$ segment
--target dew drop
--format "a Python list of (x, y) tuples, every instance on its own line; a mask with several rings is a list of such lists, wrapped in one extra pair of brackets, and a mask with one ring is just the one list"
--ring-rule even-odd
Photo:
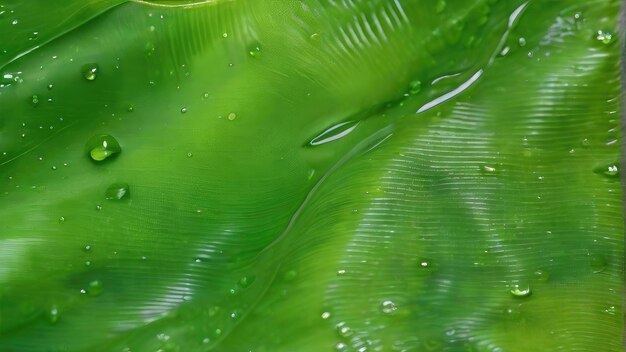
[(35, 106), (39, 104), (39, 96), (37, 95), (33, 95), (31, 99), (32, 104)]
[(261, 48), (259, 45), (255, 45), (249, 49), (249, 55), (254, 58), (259, 58), (262, 54)]
[(87, 252), (91, 251), (92, 248), (91, 245), (85, 245), (83, 248), (84, 251)]
[(255, 281), (256, 277), (254, 276), (246, 276), (242, 278), (241, 278), (238, 283), (241, 288), (247, 288)]
[(115, 183), (113, 184), (112, 184), (106, 189), (105, 194), (105, 198), (108, 200), (120, 200), (125, 197), (129, 196), (129, 185), (125, 183)]
[(222, 35), (223, 38), (227, 38), (228, 37), (228, 33), (224, 32)]
[(422, 86), (422, 85), (421, 81), (417, 80), (413, 81), (409, 84), (409, 94), (414, 95), (416, 95), (421, 92)]
[(204, 99), (208, 99), (210, 95), (208, 92), (204, 92), (202, 95), (203, 100)]
[(230, 113), (229, 113), (227, 117), (228, 119), (228, 120), (232, 121), (236, 119), (237, 115), (233, 112), (232, 112)]
[(101, 281), (97, 280), (92, 280), (94, 281), (89, 282), (87, 292), (90, 296), (97, 296), (103, 293), (103, 286)]
[(61, 216), (58, 221), (60, 222), (58, 223), (61, 223), (65, 222), (65, 217), (63, 216)]
[(345, 322), (339, 322), (336, 327), (338, 335), (341, 337), (345, 338), (351, 336), (353, 333), (352, 329), (348, 326), (347, 326)]
[(519, 283), (514, 285), (514, 286), (510, 291), (511, 294), (515, 297), (519, 298), (523, 298), (527, 297), (531, 295), (531, 290), (529, 285), (527, 284), (526, 284)]
[(483, 171), (489, 173), (494, 173), (496, 170), (493, 166), (483, 165), (482, 168)]
[(187, 156), (188, 158), (192, 158), (193, 157), (193, 153), (189, 152), (188, 151)]
[(549, 276), (550, 276), (548, 272), (544, 270), (539, 269), (534, 272), (534, 275), (537, 280), (542, 282), (546, 282), (549, 280)]
[(54, 324), (58, 321), (59, 317), (59, 310), (57, 306), (52, 306), (48, 312), (47, 313), (47, 319), (50, 323)]
[(182, 114), (183, 112), (183, 114), (187, 112), (189, 110), (185, 107), (184, 107), (180, 110)]
[(527, 42), (525, 38), (524, 37), (520, 37), (518, 40), (518, 44), (520, 47), (524, 47), (525, 46)]
[(98, 75), (99, 68), (98, 64), (93, 63), (89, 63), (84, 65), (83, 65), (81, 69), (81, 72), (84, 78), (89, 81), (94, 81), (97, 77), (97, 73)]
[(121, 147), (118, 142), (113, 136), (109, 135), (98, 135), (93, 137), (87, 142), (86, 147), (89, 152), (90, 157), (95, 161), (102, 161), (108, 158), (113, 155), (121, 152)]
[(345, 343), (341, 342), (337, 342), (339, 343), (336, 343), (335, 348), (336, 351), (346, 351), (348, 347)]
[(331, 317), (331, 313), (329, 312), (324, 312), (321, 314), (321, 318), (324, 320), (326, 320), (330, 318)]
[(288, 282), (291, 281), (295, 280), (295, 279), (297, 276), (297, 272), (294, 270), (288, 270), (284, 275), (284, 280)]
[(608, 45), (614, 42), (616, 38), (615, 37), (612, 33), (606, 31), (600, 30), (598, 30), (595, 37), (596, 39), (597, 40), (603, 44)]
[(389, 315), (393, 314), (397, 311), (397, 307), (393, 301), (387, 300), (383, 302), (381, 306), (381, 309), (383, 313)]

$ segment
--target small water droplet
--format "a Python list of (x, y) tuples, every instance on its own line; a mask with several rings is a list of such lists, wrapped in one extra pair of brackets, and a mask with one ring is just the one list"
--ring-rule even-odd
[(91, 266), (91, 261), (88, 260), (84, 262), (85, 266)]
[(127, 108), (127, 112), (132, 112), (134, 111), (134, 107), (133, 105), (129, 105)]
[(85, 245), (83, 248), (84, 251), (87, 252), (91, 251), (92, 248), (91, 245)]
[(92, 280), (94, 281), (89, 282), (87, 292), (90, 296), (97, 296), (103, 293), (103, 286), (101, 281), (97, 280)]
[(502, 58), (503, 57), (505, 56), (509, 53), (511, 49), (509, 46), (505, 46), (501, 51), (499, 54)]
[(413, 80), (409, 85), (409, 94), (414, 95), (416, 95), (421, 92), (422, 86), (422, 85), (421, 81), (417, 80)]
[(595, 38), (603, 44), (608, 45), (612, 43), (616, 40), (616, 37), (611, 33), (606, 31), (600, 30), (598, 30), (596, 34)]
[(188, 152), (187, 155), (188, 158), (192, 158), (193, 156), (194, 155), (190, 152)]
[(108, 200), (119, 200), (129, 195), (129, 185), (125, 183), (113, 183), (106, 189), (105, 194), (105, 198)]
[(342, 276), (346, 274), (346, 270), (344, 269), (339, 269), (341, 270), (337, 270), (337, 276)]
[(11, 22), (13, 26), (14, 25), (17, 25), (18, 24), (18, 20), (16, 19), (15, 19)]
[(65, 221), (65, 217), (63, 216), (62, 215), (59, 219), (60, 224), (61, 223)]
[(241, 288), (247, 288), (252, 285), (256, 278), (255, 276), (246, 276), (242, 278), (241, 278), (238, 283)]
[(346, 344), (342, 342), (338, 342), (337, 344), (336, 342), (335, 349), (337, 351), (346, 351), (348, 347), (347, 344)]
[(223, 38), (227, 38), (228, 37), (228, 33), (224, 32), (222, 35)]
[(113, 155), (121, 152), (121, 147), (119, 143), (113, 136), (109, 135), (98, 135), (93, 137), (87, 142), (86, 147), (88, 151), (91, 158), (96, 161), (102, 161), (108, 158)]
[(249, 55), (254, 58), (259, 58), (262, 54), (261, 48), (260, 45), (255, 45), (249, 49)]
[(215, 335), (217, 336), (221, 336), (222, 334), (222, 330), (218, 328), (218, 329), (215, 330)]
[(37, 95), (32, 95), (31, 101), (34, 106), (38, 105), (39, 101), (39, 96)]
[(93, 63), (89, 63), (84, 65), (83, 65), (81, 69), (81, 72), (84, 78), (89, 81), (94, 81), (97, 77), (97, 73), (98, 75), (99, 68), (98, 64)]
[(288, 282), (291, 281), (293, 281), (297, 276), (297, 272), (294, 270), (288, 270), (284, 275), (284, 280)]
[(51, 168), (54, 172), (55, 170), (56, 172), (57, 168), (56, 166), (52, 166)]
[(616, 307), (614, 306), (610, 306), (603, 310), (603, 312), (608, 314), (611, 315), (615, 315), (616, 313)]
[(602, 174), (609, 177), (615, 177), (619, 176), (620, 171), (619, 168), (619, 163), (602, 163), (595, 167), (593, 170), (595, 173)]
[(184, 107), (180, 110), (182, 114), (183, 112), (183, 114), (187, 112), (189, 110), (185, 107)]
[(534, 272), (534, 275), (537, 280), (542, 282), (546, 282), (549, 280), (549, 276), (550, 276), (548, 272), (544, 270), (539, 269)]
[(338, 335), (341, 337), (345, 338), (351, 336), (353, 333), (352, 329), (348, 326), (347, 326), (345, 322), (339, 322), (336, 327)]
[(587, 139), (583, 139), (581, 143), (582, 146), (585, 147), (589, 147), (591, 144), (589, 140)]
[(324, 320), (326, 320), (331, 317), (331, 313), (329, 312), (324, 312), (321, 314), (321, 318)]
[(102, 206), (98, 204), (97, 206), (96, 204), (96, 210), (100, 211), (101, 209), (102, 211)]
[(202, 95), (203, 100), (204, 99), (208, 99), (210, 95), (208, 92), (204, 92)]
[(495, 167), (486, 165), (483, 165), (482, 168), (483, 171), (489, 173), (494, 173), (496, 171)]
[(229, 113), (227, 117), (228, 119), (228, 120), (232, 121), (236, 119), (237, 115), (233, 112), (232, 112), (230, 113)]
[(59, 310), (57, 306), (55, 305), (50, 308), (50, 309), (47, 313), (47, 319), (50, 323), (54, 324), (58, 321), (59, 317)]
[(520, 37), (518, 40), (518, 44), (520, 47), (524, 47), (525, 46), (527, 42), (525, 38), (524, 37)]
[(310, 35), (310, 39), (314, 41), (318, 40), (319, 36), (319, 34), (318, 33), (314, 33)]
[(527, 297), (531, 295), (531, 290), (529, 285), (527, 284), (522, 283), (518, 283), (513, 286), (513, 287), (510, 291), (510, 292), (514, 297), (523, 298)]
[(383, 313), (389, 315), (393, 314), (397, 311), (397, 307), (393, 301), (387, 300), (383, 302), (381, 306), (381, 309)]

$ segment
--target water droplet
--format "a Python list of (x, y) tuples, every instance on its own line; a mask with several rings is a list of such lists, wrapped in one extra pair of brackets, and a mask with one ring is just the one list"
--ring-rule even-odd
[(49, 322), (53, 324), (57, 322), (59, 318), (59, 311), (57, 306), (55, 305), (54, 307), (53, 305), (47, 313), (47, 319)]
[(82, 66), (81, 71), (82, 74), (85, 79), (89, 81), (93, 81), (96, 79), (99, 69), (99, 68), (98, 64), (93, 63), (89, 63)]
[(314, 33), (310, 35), (310, 39), (315, 41), (318, 40), (319, 36), (319, 34), (318, 33)]
[(547, 282), (549, 280), (549, 276), (550, 276), (548, 272), (540, 269), (541, 270), (536, 270), (534, 273), (535, 278), (539, 281), (543, 282)]
[(353, 333), (352, 329), (348, 326), (347, 326), (345, 322), (341, 322), (337, 324), (336, 328), (339, 335), (341, 337), (345, 338), (351, 336)]
[(51, 168), (54, 172), (55, 170), (56, 172), (57, 168), (56, 166), (52, 166)]
[(102, 206), (98, 204), (97, 206), (96, 204), (96, 210), (100, 211), (101, 209), (102, 211)]
[(215, 335), (218, 336), (222, 335), (222, 330), (218, 328), (218, 329), (215, 330)]
[(284, 280), (288, 282), (291, 281), (292, 281), (296, 278), (297, 274), (298, 273), (294, 270), (288, 270), (284, 275)]
[(227, 117), (228, 119), (228, 120), (232, 121), (236, 119), (237, 115), (233, 112), (232, 112), (230, 113), (229, 113)]
[(439, 0), (436, 5), (435, 9), (436, 13), (442, 13), (445, 9), (447, 5), (446, 1), (444, 0)]
[(194, 155), (190, 152), (188, 152), (187, 155), (188, 158), (192, 158), (193, 156)]
[(489, 173), (494, 173), (496, 170), (493, 166), (483, 165), (482, 168), (483, 171)]
[(98, 161), (102, 161), (108, 158), (113, 155), (121, 152), (121, 147), (118, 142), (113, 136), (109, 135), (98, 135), (93, 137), (87, 142), (86, 146), (90, 156), (93, 160)]
[(222, 35), (223, 38), (227, 38), (228, 37), (228, 33), (224, 32)]
[(606, 31), (600, 30), (598, 30), (595, 37), (596, 39), (597, 40), (606, 45), (608, 45), (612, 43), (616, 40), (616, 37), (611, 33)]
[(347, 344), (346, 344), (342, 342), (338, 342), (335, 346), (335, 350), (338, 351), (343, 351), (347, 350), (348, 347)]
[(590, 255), (589, 258), (590, 264), (594, 273), (599, 273), (605, 270), (608, 264), (604, 256), (597, 254), (593, 254), (595, 255)]
[(203, 100), (204, 99), (208, 99), (210, 95), (208, 92), (204, 92), (202, 95)]
[(88, 260), (84, 262), (85, 266), (91, 266), (91, 261)]
[(421, 92), (422, 86), (422, 85), (421, 81), (417, 80), (413, 81), (409, 84), (409, 94), (414, 95), (416, 95)]
[(127, 112), (132, 112), (134, 111), (134, 107), (133, 105), (129, 105), (127, 108)]
[(610, 306), (603, 310), (603, 312), (608, 314), (611, 315), (615, 315), (616, 313), (616, 307), (614, 306)]
[(515, 297), (522, 298), (527, 297), (531, 295), (531, 290), (529, 284), (518, 283), (513, 286), (513, 287), (510, 291), (511, 294)]
[(259, 58), (262, 54), (261, 47), (258, 45), (254, 45), (256, 46), (251, 47), (249, 51), (249, 55), (254, 58)]
[(393, 301), (387, 300), (382, 303), (381, 308), (383, 313), (389, 315), (393, 314), (397, 311), (397, 307)]
[(242, 278), (241, 278), (238, 283), (239, 283), (239, 286), (243, 288), (247, 288), (255, 281), (256, 277), (254, 276), (246, 276)]
[(91, 251), (92, 248), (91, 245), (85, 245), (83, 248), (84, 251), (87, 252)]
[(602, 163), (595, 167), (593, 170), (595, 173), (602, 174), (609, 177), (615, 177), (619, 176), (619, 163)]
[(89, 282), (88, 286), (87, 293), (92, 296), (97, 296), (103, 293), (103, 286), (101, 281), (97, 280), (92, 280), (94, 281)]
[(105, 192), (105, 198), (108, 200), (119, 200), (129, 195), (129, 185), (125, 183), (114, 183), (107, 188)]
[(499, 54), (502, 58), (503, 57), (505, 56), (509, 53), (511, 49), (509, 46), (505, 46), (501, 51)]
[(62, 215), (59, 219), (60, 224), (61, 223), (65, 221), (65, 217), (63, 216)]
[(18, 24), (18, 20), (16, 19), (15, 19), (11, 22), (13, 26), (14, 25), (17, 25)]
[(520, 37), (518, 40), (518, 44), (520, 47), (524, 47), (525, 46), (527, 42), (525, 38), (524, 37)]
[(183, 112), (183, 114), (187, 112), (189, 110), (185, 107), (184, 107), (180, 110), (182, 114)]
[(329, 312), (324, 312), (321, 314), (321, 318), (324, 320), (327, 320), (329, 317), (330, 319), (331, 313)]

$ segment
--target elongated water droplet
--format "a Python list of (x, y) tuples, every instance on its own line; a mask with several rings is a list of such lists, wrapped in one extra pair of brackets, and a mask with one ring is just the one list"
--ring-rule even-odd
[(593, 169), (594, 172), (598, 174), (602, 174), (608, 177), (615, 177), (619, 176), (619, 163), (615, 162), (617, 163), (604, 163), (597, 166)]
[(327, 320), (329, 317), (330, 319), (331, 313), (329, 312), (324, 312), (321, 314), (321, 318), (324, 320)]
[(604, 256), (598, 254), (594, 254), (589, 256), (590, 264), (593, 272), (595, 273), (599, 273), (605, 270), (607, 266), (607, 262)]
[(98, 135), (93, 137), (87, 142), (86, 146), (90, 156), (93, 160), (98, 161), (102, 161), (108, 158), (113, 155), (121, 152), (121, 147), (119, 143), (113, 136), (109, 135)]
[(108, 200), (119, 200), (129, 195), (129, 185), (125, 183), (114, 183), (107, 188), (105, 192), (105, 198)]
[(97, 77), (99, 69), (99, 68), (98, 64), (93, 63), (90, 63), (83, 65), (81, 69), (81, 72), (84, 78), (89, 81), (94, 81)]
[(307, 143), (305, 146), (317, 146), (332, 142), (342, 138), (346, 136), (352, 132), (358, 125), (358, 121), (346, 121), (335, 125), (327, 129)]

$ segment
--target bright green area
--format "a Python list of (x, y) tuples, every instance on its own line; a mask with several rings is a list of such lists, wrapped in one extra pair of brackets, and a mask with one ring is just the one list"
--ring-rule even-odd
[(315, 0), (174, 2), (3, 0), (0, 4), (0, 351), (180, 352), (195, 351), (315, 352), (326, 351), (523, 351), (620, 351), (623, 325), (623, 222), (620, 181), (620, 45), (617, 23), (619, 0), (551, 0)]

